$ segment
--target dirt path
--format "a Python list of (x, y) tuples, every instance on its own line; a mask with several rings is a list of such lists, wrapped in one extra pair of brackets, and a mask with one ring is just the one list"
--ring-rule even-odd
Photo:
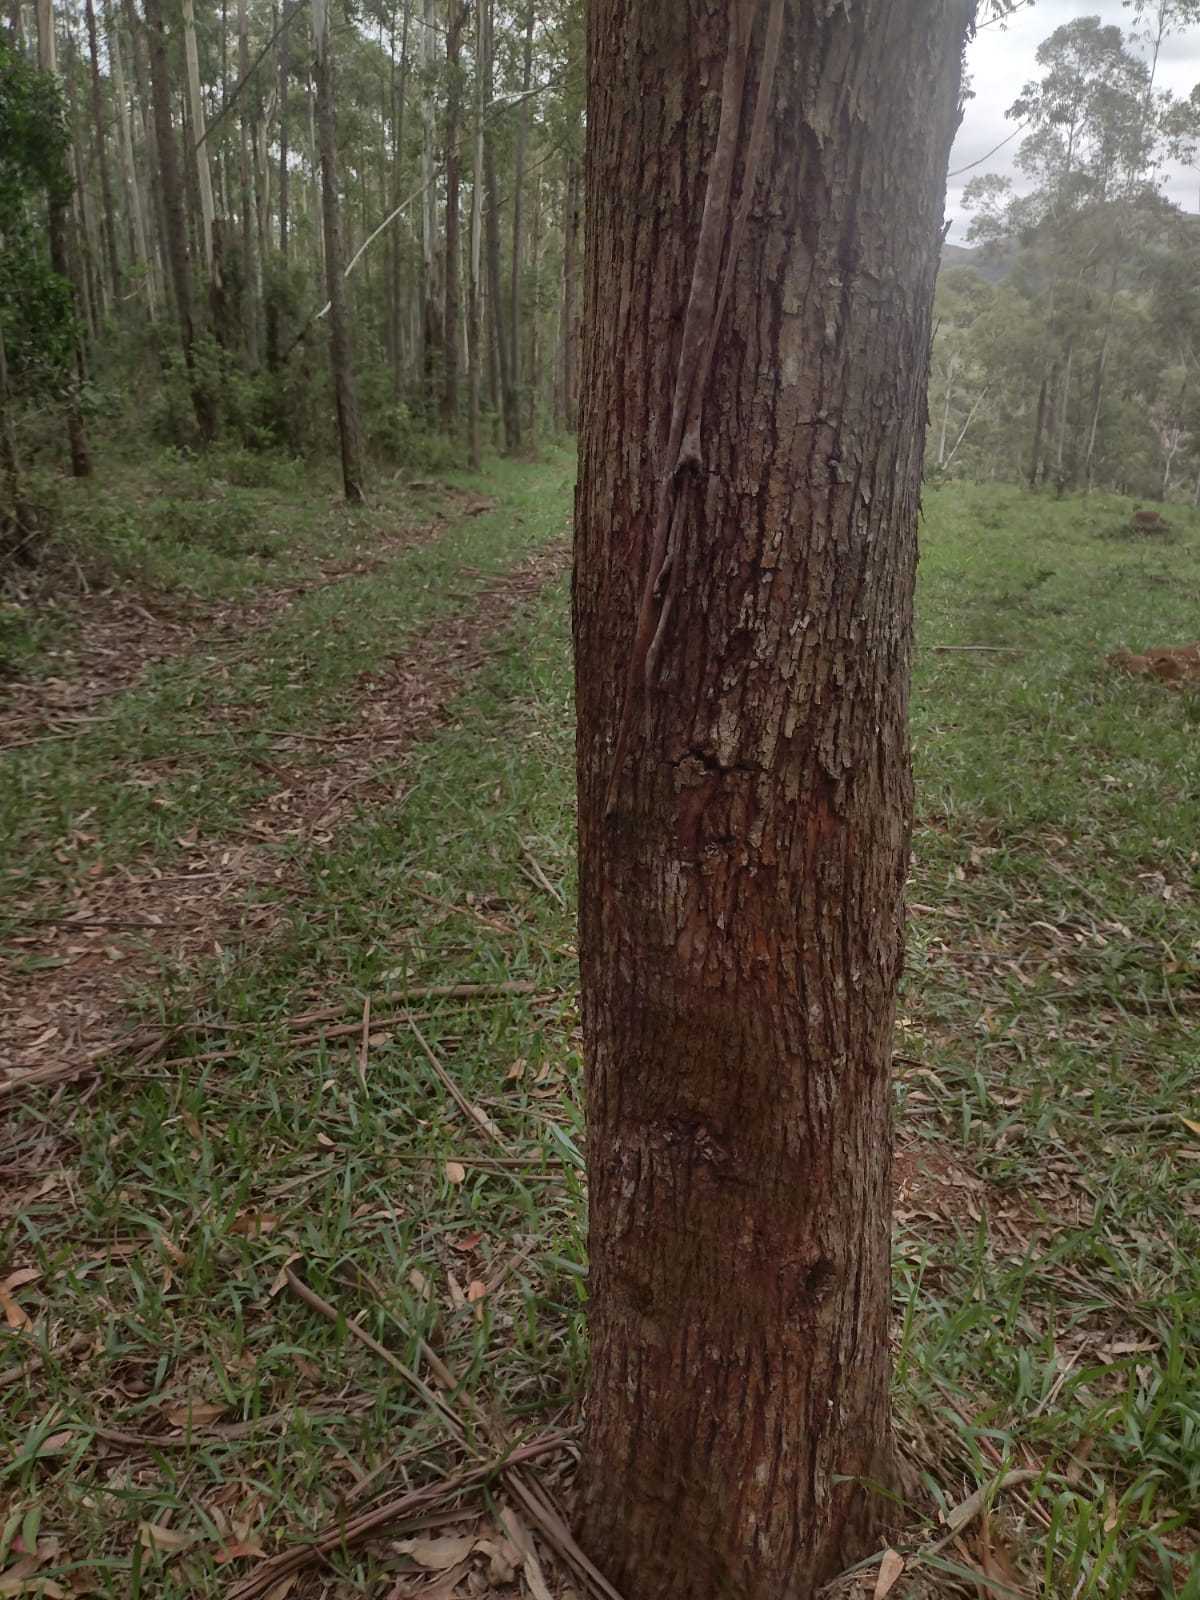
[(165, 966), (201, 960), (231, 942), (264, 938), (281, 912), (277, 904), (259, 901), (255, 891), (278, 891), (289, 871), (276, 847), (291, 840), (307, 848), (327, 842), (342, 816), (372, 793), (385, 761), (390, 769), (407, 748), (442, 724), (452, 701), (531, 597), (568, 567), (569, 550), (555, 542), (480, 590), (469, 611), (438, 617), (414, 636), (407, 650), (361, 680), (354, 713), (341, 727), (316, 736), (280, 735), (270, 772), (279, 785), (265, 803), (246, 815), (236, 835), (183, 838), (186, 858), (181, 870), (168, 874), (146, 861), (75, 883), (71, 910), (60, 918), (33, 925), (10, 941), (38, 971), (0, 974), (0, 1016), (5, 1016), (6, 1049), (0, 1099), (34, 1083), (69, 1077), (117, 1050), (137, 1051), (147, 1060), (166, 1040), (161, 1030), (134, 1028), (123, 1014), (122, 997)]
[(136, 686), (149, 669), (197, 651), (242, 653), (247, 638), (269, 626), (305, 596), (381, 569), (387, 562), (412, 549), (433, 544), (458, 520), (495, 509), (495, 500), (446, 487), (442, 507), (429, 518), (354, 548), (352, 561), (322, 563), (306, 581), (263, 588), (243, 602), (202, 602), (184, 595), (137, 596), (125, 588), (94, 591), (78, 599), (78, 629), (68, 644), (48, 654), (56, 669), (49, 674), (0, 686), (0, 753), (20, 747), (48, 734), (73, 733), (96, 720), (93, 709)]

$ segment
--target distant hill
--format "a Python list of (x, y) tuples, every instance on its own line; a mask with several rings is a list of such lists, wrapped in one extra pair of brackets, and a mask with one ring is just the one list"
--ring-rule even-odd
[(994, 245), (970, 247), (947, 243), (942, 248), (941, 263), (943, 267), (963, 267), (974, 271), (986, 281), (995, 284), (1003, 281), (1011, 272), (1018, 247), (1014, 242), (1006, 240)]

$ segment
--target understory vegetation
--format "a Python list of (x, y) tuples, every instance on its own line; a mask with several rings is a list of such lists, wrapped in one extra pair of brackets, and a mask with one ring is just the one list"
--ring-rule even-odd
[[(484, 1451), (571, 1429), (582, 1390), (586, 1267), (574, 936), (573, 742), (565, 549), (573, 464), (555, 452), (472, 479), (440, 475), (345, 507), (332, 477), (249, 476), (168, 456), (77, 501), (66, 519), (109, 573), (109, 589), (23, 627), (2, 778), (5, 983), (33, 1084), (1, 1083), (4, 1246), (0, 1572), (34, 1573), (48, 1595), (218, 1596), (261, 1561), (333, 1527), (323, 1556), (257, 1593), (344, 1596), (396, 1592), (447, 1556), (502, 1583), (510, 1546), (496, 1485), (366, 1541), (336, 1532)], [(894, 1544), (936, 1584), (995, 1595), (1200, 1597), (1200, 1107), (1195, 1100), (1200, 989), (1200, 697), (1116, 670), (1105, 657), (1191, 638), (1200, 590), (1200, 519), (1172, 511), (1170, 540), (1130, 535), (1130, 502), (954, 485), (927, 493), (914, 711), (918, 780), (908, 962), (896, 1048), (895, 1375), (902, 1478)], [(569, 1494), (569, 1448), (540, 1471), (546, 1495)], [(423, 1398), (398, 1366), (429, 1374), (452, 1373)]]

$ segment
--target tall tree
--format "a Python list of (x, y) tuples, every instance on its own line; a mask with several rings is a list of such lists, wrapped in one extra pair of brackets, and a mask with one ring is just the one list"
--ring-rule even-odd
[(190, 162), (197, 185), (199, 200), (205, 262), (211, 269), (213, 256), (212, 233), (215, 208), (201, 86), (193, 0), (182, 0), (184, 52), (190, 121)]
[(520, 436), (516, 391), (513, 383), (502, 291), (499, 205), (492, 110), (494, 43), (494, 0), (481, 0), (483, 7), (484, 38), (481, 71), (484, 82), (485, 109), (489, 112), (484, 125), (484, 174), (487, 289), (489, 310), (494, 335), (501, 409), (503, 414), (506, 448), (510, 453), (518, 449)]
[(467, 0), (450, 0), (449, 21), (446, 38), (447, 63), (446, 133), (445, 290), (444, 313), (444, 380), (441, 421), (448, 432), (453, 432), (458, 422), (458, 389), (461, 299), (459, 260), (460, 186), (460, 162), (459, 149), (462, 90), (461, 73), (461, 54), (462, 34), (467, 15)]
[(583, 1006), (589, 1124), (590, 1376), (583, 1477), (583, 1543), (629, 1600), (768, 1600), (803, 1595), (875, 1546), (889, 1466), (890, 1055), (912, 803), (906, 726), (915, 546), (931, 306), (969, 0), (896, 0), (884, 7), (801, 6), (780, 0), (594, 0), (590, 8), (585, 343), (575, 593)]
[(191, 278), (184, 209), (184, 194), (171, 108), (171, 81), (162, 0), (145, 0), (145, 15), (157, 154), (172, 288), (184, 362), (200, 438), (207, 443), (216, 435), (216, 418), (212, 399), (198, 371), (195, 358), (195, 326), (193, 318)]
[(129, 234), (129, 247), (131, 259), (144, 275), (143, 284), (149, 321), (155, 322), (157, 314), (157, 288), (154, 262), (149, 248), (136, 160), (132, 121), (125, 78), (118, 19), (113, 15), (112, 0), (105, 0), (105, 19), (117, 113), (125, 205)]
[(482, 463), (480, 416), (484, 353), (482, 331), (482, 219), (484, 140), (483, 126), (484, 108), (484, 74), (482, 68), (484, 49), (483, 5), (477, 1), (475, 12), (474, 56), (475, 64), (472, 123), (472, 180), (469, 251), (468, 329), (469, 371), (468, 422), (469, 461), (473, 470), (480, 470)]
[(509, 323), (509, 370), (513, 401), (510, 448), (519, 451), (522, 443), (522, 424), (520, 414), (521, 384), (521, 342), (523, 219), (523, 194), (530, 113), (529, 94), (532, 82), (533, 37), (535, 17), (533, 0), (526, 0), (522, 84), (522, 96), (517, 113), (513, 191), (512, 240)]
[[(78, 477), (90, 476), (91, 458), (83, 416), (81, 394), (85, 377), (83, 350), (79, 331), (80, 289), (68, 251), (67, 238), (67, 221), (70, 189), (68, 184), (52, 186), (49, 192), (47, 209), (49, 254), (53, 271), (70, 286), (76, 316), (73, 334), (73, 376), (68, 385), (66, 412), (69, 457), (73, 475)], [(52, 0), (36, 0), (38, 68), (58, 81), (57, 58)]]
[(93, 0), (85, 0), (85, 15), (89, 49), (90, 84), (96, 160), (100, 183), (102, 211), (101, 222), (111, 292), (115, 301), (120, 295), (121, 277), (117, 246), (116, 219), (114, 199), (108, 159), (106, 129), (107, 125), (100, 62), (98, 31)]
[(345, 496), (351, 503), (364, 500), (362, 455), (350, 333), (345, 301), (342, 234), (339, 203), (336, 128), (335, 54), (329, 24), (328, 0), (311, 0), (315, 55), (315, 98), (319, 142), (326, 285), (329, 303), (331, 363)]

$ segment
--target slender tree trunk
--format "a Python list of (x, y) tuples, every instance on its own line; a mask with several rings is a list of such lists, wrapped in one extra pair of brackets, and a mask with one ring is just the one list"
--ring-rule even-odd
[[(404, 219), (398, 215), (389, 231), (391, 249), (389, 262), (388, 299), (392, 336), (390, 353), (393, 401), (399, 401), (403, 390), (403, 255)], [(391, 116), (392, 126), (391, 210), (396, 210), (402, 203), (404, 129), (407, 93), (409, 40), (412, 0), (404, 0), (404, 7), (398, 79), (393, 75)]]
[(580, 212), (579, 164), (573, 154), (567, 157), (566, 167), (563, 251), (563, 283), (561, 325), (561, 364), (562, 427), (568, 431), (575, 432), (578, 414), (576, 384), (578, 329), (577, 325), (579, 220)]
[(1055, 461), (1055, 486), (1060, 496), (1065, 486), (1065, 442), (1068, 424), (1070, 392), (1073, 364), (1073, 341), (1068, 341), (1058, 416)]
[(347, 500), (360, 503), (364, 498), (362, 456), (349, 325), (346, 311), (337, 169), (335, 74), (335, 54), (329, 27), (327, 0), (312, 0), (314, 41), (316, 60), (316, 113), (319, 136), (326, 285), (329, 302), (331, 360), (340, 445), (344, 489)]
[[(254, 291), (257, 275), (255, 268), (256, 218), (253, 192), (252, 153), (255, 136), (253, 113), (254, 100), (248, 84), (243, 90), (244, 98), (239, 115), (239, 208), (240, 212), (243, 338), (248, 362), (252, 368), (258, 364), (257, 314), (258, 296)], [(249, 30), (246, 0), (238, 0), (238, 81), (245, 83), (249, 72)]]
[(289, 31), (285, 28), (281, 34), (278, 50), (279, 62), (279, 171), (278, 182), (279, 246), (284, 265), (288, 262), (289, 248)]
[(1046, 418), (1048, 390), (1048, 378), (1043, 374), (1039, 389), (1035, 417), (1033, 444), (1029, 470), (1029, 488), (1036, 491), (1040, 480), (1042, 452)]
[(145, 0), (145, 12), (161, 191), (167, 231), (171, 281), (182, 350), (198, 428), (202, 440), (207, 443), (216, 435), (216, 419), (212, 402), (196, 370), (194, 352), (195, 338), (183, 188), (171, 111), (169, 66), (162, 0)]
[(436, 0), (424, 0), (421, 61), (423, 69), (422, 110), (423, 139), (422, 152), (423, 360), (424, 407), (427, 420), (432, 423), (436, 416), (436, 399), (438, 371), (443, 343), (442, 318), (438, 303), (436, 259), (437, 237), (437, 199), (435, 187), (435, 95), (433, 76), (436, 63)]
[(469, 398), (468, 402), (469, 458), (472, 469), (479, 472), (482, 465), (481, 414), (482, 371), (484, 360), (482, 328), (482, 216), (484, 79), (482, 68), (484, 33), (481, 4), (477, 4), (475, 14), (475, 63), (472, 144), (473, 148), (469, 259)]
[[(589, 8), (586, 336), (574, 607), (579, 731), (580, 929), (588, 1113), (590, 1382), (584, 1441), (581, 1543), (628, 1600), (805, 1600), (841, 1568), (877, 1549), (889, 1473), (890, 1062), (912, 805), (907, 726), (913, 584), (932, 301), (969, 0), (893, 0), (887, 7), (597, 0)], [(777, 72), (756, 119), (770, 27), (783, 26)], [(744, 93), (738, 62), (753, 23)]]
[[(74, 477), (85, 477), (91, 474), (91, 458), (82, 414), (81, 393), (85, 377), (83, 349), (79, 331), (80, 289), (68, 252), (67, 237), (68, 201), (55, 193), (48, 196), (48, 242), (52, 270), (70, 286), (75, 318), (72, 359), (73, 375), (68, 384), (66, 411), (69, 457)], [(58, 78), (52, 0), (37, 0), (36, 15), (39, 69)]]
[(105, 0), (105, 20), (118, 114), (119, 139), (129, 227), (129, 242), (132, 259), (144, 274), (144, 288), (148, 318), (153, 323), (157, 317), (157, 290), (155, 266), (148, 243), (136, 161), (131, 117), (120, 42), (120, 28), (112, 9), (111, 0)]
[(944, 468), (946, 461), (947, 441), (949, 417), (953, 388), (953, 380), (955, 369), (955, 360), (951, 357), (947, 365), (947, 375), (939, 435), (937, 461), (939, 470)]
[(95, 150), (102, 202), (102, 232), (107, 262), (111, 292), (115, 301), (120, 295), (121, 279), (117, 242), (114, 199), (107, 153), (106, 123), (100, 66), (98, 33), (93, 0), (85, 0), (85, 19), (88, 38), (92, 111), (95, 136)]
[(182, 0), (185, 63), (191, 128), (192, 157), (198, 189), (203, 236), (202, 241), (206, 266), (212, 267), (212, 225), (215, 214), (208, 145), (204, 138), (206, 127), (203, 108), (195, 27), (194, 0)]
[(91, 345), (96, 343), (112, 297), (100, 265), (99, 231), (95, 224), (83, 152), (86, 141), (75, 90), (79, 57), (70, 12), (66, 12), (67, 69), (63, 76), (67, 97), (68, 120), (75, 173), (74, 206), (74, 237), (68, 240), (68, 258), (75, 262), (83, 295), (85, 315)]
[[(510, 343), (509, 360), (510, 380), (513, 396), (514, 450), (522, 447), (522, 428), (520, 410), (522, 384), (521, 339), (523, 219), (523, 194), (530, 111), (530, 101), (524, 98), (517, 112), (514, 165), (511, 278), (510, 282), (509, 329)], [(526, 10), (522, 86), (523, 93), (527, 96), (532, 84), (532, 51), (534, 20), (534, 0), (528, 0)]]
[[(488, 298), (495, 339), (499, 386), (507, 452), (512, 453), (520, 447), (520, 426), (509, 355), (510, 346), (505, 327), (501, 273), (500, 223), (493, 133), (489, 118), (484, 128), (484, 163), (486, 262)], [(494, 19), (492, 0), (486, 0), (484, 18), (486, 33), (484, 47), (485, 102), (490, 107), (493, 93)]]
[(530, 291), (527, 318), (529, 344), (527, 370), (528, 407), (526, 449), (533, 451), (536, 447), (539, 403), (542, 383), (540, 327), (540, 264), (542, 209), (542, 175), (539, 171), (534, 185), (529, 260)]
[(446, 255), (444, 315), (444, 383), (442, 403), (442, 422), (446, 431), (453, 434), (458, 428), (461, 294), (459, 264), (460, 172), (461, 42), (468, 7), (459, 0), (450, 0), (447, 53), (446, 150), (445, 164), (446, 182), (445, 245)]
[(36, 516), (25, 495), (16, 439), (11, 413), (6, 351), (3, 335), (3, 324), (0, 320), (0, 497), (0, 573), (7, 564), (32, 562), (36, 555), (33, 545), (37, 530)]
[(121, 0), (130, 45), (143, 154), (145, 193), (149, 198), (149, 210), (145, 215), (145, 224), (155, 287), (156, 301), (160, 291), (165, 299), (168, 295), (166, 284), (170, 275), (168, 232), (161, 186), (156, 176), (161, 170), (158, 158), (152, 93), (150, 88), (144, 32), (132, 0)]

